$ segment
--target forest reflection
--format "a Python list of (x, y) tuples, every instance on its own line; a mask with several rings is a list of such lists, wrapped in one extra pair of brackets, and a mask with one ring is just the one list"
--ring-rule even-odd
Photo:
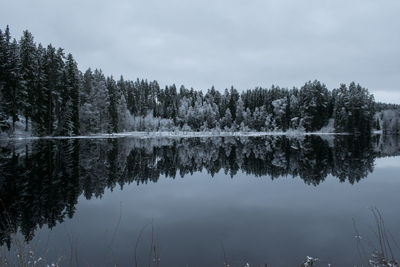
[(10, 247), (12, 234), (19, 231), (27, 241), (33, 238), (35, 231), (45, 225), (51, 228), (64, 221), (66, 217), (73, 218), (79, 196), (84, 195), (87, 199), (101, 197), (106, 190), (132, 183), (139, 185), (143, 183), (156, 182), (163, 176), (170, 178), (182, 177), (195, 172), (207, 173), (211, 176), (221, 171), (233, 177), (239, 172), (267, 179), (276, 179), (283, 176), (291, 176), (297, 179), (302, 179), (306, 184), (316, 186), (325, 180), (329, 174), (341, 181), (353, 184), (366, 177), (373, 171), (375, 158), (400, 155), (399, 141), (396, 136), (376, 136), (371, 137), (339, 136), (334, 137), (306, 136), (291, 138), (284, 136), (196, 138), (180, 139), (163, 138), (157, 139), (122, 138), (118, 139), (90, 139), (15, 141), (3, 142), (0, 146), (0, 244)]

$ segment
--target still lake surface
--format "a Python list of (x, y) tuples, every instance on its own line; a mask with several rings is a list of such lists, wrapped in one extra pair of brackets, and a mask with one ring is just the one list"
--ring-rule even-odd
[[(376, 224), (370, 208), (375, 207), (381, 212), (387, 229), (400, 244), (400, 141), (397, 137), (377, 135), (369, 138), (349, 136), (312, 136), (290, 137), (281, 136), (247, 137), (169, 138), (138, 138), (47, 140), (2, 140), (0, 147), (0, 209), (1, 213), (0, 234), (1, 256), (11, 259), (22, 240), (28, 241), (24, 249), (34, 251), (34, 258), (43, 258), (40, 263), (58, 263), (62, 266), (134, 266), (166, 266), (223, 266), (226, 261), (232, 266), (265, 266), (297, 266), (309, 256), (320, 258), (319, 266), (359, 266), (369, 258), (371, 250), (366, 241), (378, 248), (379, 244), (374, 234)], [(400, 248), (393, 244), (393, 253), (399, 260)], [(366, 248), (360, 257), (357, 240)], [(353, 219), (362, 239), (357, 239)]]

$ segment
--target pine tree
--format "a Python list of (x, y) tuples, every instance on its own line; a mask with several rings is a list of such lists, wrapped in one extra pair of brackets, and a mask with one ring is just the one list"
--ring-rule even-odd
[(119, 121), (118, 116), (118, 101), (119, 97), (118, 92), (118, 88), (115, 81), (112, 76), (107, 78), (107, 88), (109, 99), (109, 108), (110, 124), (110, 128), (111, 132), (117, 133), (119, 131), (118, 122)]
[(22, 80), (20, 93), (23, 112), (26, 122), (25, 130), (28, 131), (29, 119), (32, 115), (32, 110), (34, 103), (33, 89), (35, 85), (35, 77), (38, 75), (34, 72), (37, 70), (36, 51), (36, 45), (34, 42), (32, 34), (29, 31), (25, 30), (19, 44), (20, 58), (21, 61), (20, 70)]
[(93, 74), (93, 78), (92, 83), (91, 90), (86, 102), (82, 107), (82, 110), (80, 118), (82, 123), (81, 124), (81, 128), (84, 133), (98, 133), (102, 132), (109, 131), (110, 126), (109, 117), (109, 105), (107, 89), (106, 84), (106, 80), (101, 70), (96, 69)]
[(64, 66), (64, 54), (62, 49), (56, 50), (52, 45), (48, 45), (46, 51), (45, 60), (45, 64), (46, 86), (47, 92), (45, 106), (46, 104), (46, 133), (50, 135), (54, 133), (54, 131), (57, 119), (59, 116), (60, 99), (61, 91), (62, 83), (61, 85)]
[(220, 124), (222, 129), (229, 128), (232, 126), (232, 122), (233, 122), (232, 116), (229, 108), (227, 109), (226, 109), (224, 117), (222, 118), (220, 122), (222, 124)]
[(67, 136), (71, 135), (73, 130), (72, 115), (72, 104), (71, 97), (68, 85), (68, 78), (66, 70), (64, 69), (61, 79), (60, 88), (59, 107), (57, 113), (57, 122), (56, 135)]
[(9, 122), (8, 121), (8, 117), (5, 109), (6, 105), (5, 100), (2, 94), (2, 85), (0, 85), (0, 132), (9, 130), (10, 126)]
[(3, 93), (5, 82), (5, 61), (6, 45), (3, 34), (1, 28), (0, 30), (0, 131), (4, 131), (9, 130), (10, 126), (8, 122), (8, 116), (6, 111), (6, 107), (7, 103), (5, 97), (4, 99)]
[(365, 133), (369, 134), (373, 124), (374, 106), (374, 100), (373, 96), (369, 94), (368, 90), (362, 87), (358, 84), (356, 85), (353, 81), (349, 86), (349, 102), (348, 106), (349, 114), (348, 124), (348, 128), (351, 132), (359, 134), (363, 134)]
[(32, 108), (31, 112), (32, 122), (33, 131), (38, 135), (43, 135), (47, 134), (47, 127), (48, 123), (47, 110), (48, 90), (46, 86), (46, 72), (45, 68), (46, 58), (46, 52), (40, 43), (37, 49), (35, 61), (36, 60), (35, 64), (36, 68), (34, 72), (35, 74), (34, 82), (34, 86), (31, 91), (33, 101), (32, 102)]
[(333, 96), (335, 100), (334, 105), (333, 115), (334, 121), (334, 127), (336, 132), (343, 132), (348, 131), (347, 127), (348, 123), (348, 111), (346, 110), (348, 105), (348, 92), (347, 87), (345, 84), (341, 84), (339, 89), (335, 89), (333, 92)]
[(237, 102), (236, 110), (235, 121), (237, 125), (239, 125), (243, 122), (244, 118), (243, 114), (244, 110), (244, 103), (240, 97), (239, 98)]
[(239, 99), (239, 94), (237, 90), (232, 86), (230, 90), (229, 96), (229, 100), (228, 107), (230, 110), (231, 115), (232, 113), (232, 120), (235, 121), (236, 119), (236, 113), (237, 103)]
[(72, 54), (68, 54), (67, 59), (65, 65), (67, 80), (66, 85), (70, 94), (71, 102), (71, 111), (72, 133), (78, 136), (80, 128), (79, 123), (80, 125), (79, 118), (79, 106), (80, 86), (79, 71), (77, 67), (77, 64), (73, 58)]
[(0, 75), (0, 89), (2, 90), (3, 104), (3, 109), (7, 116), (7, 117), (11, 117), (12, 121), (11, 127), (11, 131), (14, 132), (15, 128), (15, 123), (18, 119), (18, 108), (22, 106), (20, 93), (21, 87), (20, 64), (19, 50), (18, 52), (18, 45), (15, 39), (11, 42), (11, 37), (9, 27), (7, 26), (4, 33), (0, 38), (0, 47), (1, 51), (0, 58), (0, 66), (1, 70)]
[(317, 81), (312, 82), (308, 82), (301, 88), (299, 98), (300, 96), (300, 110), (302, 125), (306, 131), (314, 131), (318, 130), (324, 126), (328, 121), (329, 117), (328, 111), (329, 97), (329, 93), (325, 85)]
[(89, 96), (90, 96), (93, 85), (92, 86), (93, 80), (93, 74), (91, 69), (90, 68), (86, 70), (83, 76), (83, 83), (81, 92), (80, 97), (80, 104), (81, 106), (85, 104), (85, 103), (89, 101)]

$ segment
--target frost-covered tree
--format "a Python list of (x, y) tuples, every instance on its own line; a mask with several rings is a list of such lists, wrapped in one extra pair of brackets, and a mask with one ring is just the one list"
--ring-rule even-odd
[(205, 128), (211, 129), (216, 127), (217, 120), (218, 116), (218, 108), (215, 103), (210, 103), (206, 102), (208, 103), (203, 103), (204, 109), (204, 122), (206, 123), (206, 127)]
[(55, 131), (55, 135), (66, 136), (71, 135), (73, 131), (72, 114), (72, 104), (71, 97), (68, 85), (68, 79), (67, 74), (65, 68), (62, 74), (61, 81), (59, 102), (59, 106), (57, 114), (57, 125)]
[(368, 90), (353, 82), (348, 86), (341, 84), (340, 88), (334, 90), (333, 94), (335, 101), (333, 110), (335, 122), (335, 129), (339, 132), (348, 132), (360, 134), (361, 133), (369, 133), (373, 125), (374, 107), (374, 100), (373, 95), (369, 94)]
[(72, 132), (75, 136), (79, 134), (80, 126), (79, 113), (80, 79), (80, 73), (78, 69), (77, 64), (72, 55), (73, 54), (68, 54), (65, 65), (66, 79), (66, 83), (67, 89), (70, 95), (71, 105), (71, 112)]
[[(264, 129), (265, 124), (267, 116), (264, 105), (259, 108), (260, 107), (256, 107), (255, 111), (253, 113), (253, 126), (255, 130), (259, 131), (263, 131)], [(272, 125), (271, 128), (276, 128), (276, 125)]]
[(400, 134), (400, 110), (390, 109), (388, 110), (384, 110), (379, 113), (381, 116), (382, 126), (382, 130), (384, 134), (390, 134), (395, 135)]
[(5, 109), (6, 105), (5, 100), (2, 94), (1, 85), (0, 88), (0, 132), (9, 130), (10, 126), (8, 119), (7, 113)]
[(109, 107), (110, 124), (110, 128), (111, 132), (118, 132), (119, 129), (118, 124), (119, 119), (118, 118), (119, 114), (118, 113), (118, 107), (119, 95), (118, 88), (115, 81), (112, 76), (107, 78), (107, 80), (106, 84), (108, 93), (109, 103)]
[(1, 102), (3, 106), (3, 112), (6, 112), (7, 117), (11, 117), (11, 131), (13, 132), (15, 128), (15, 122), (19, 119), (18, 116), (19, 110), (22, 105), (22, 101), (20, 92), (21, 90), (21, 83), (22, 81), (20, 73), (20, 65), (19, 48), (17, 43), (15, 39), (11, 41), (11, 37), (9, 27), (7, 26), (4, 32), (4, 34), (0, 32), (0, 89), (2, 92), (3, 101)]
[(101, 70), (96, 69), (93, 73), (91, 81), (91, 89), (86, 101), (81, 107), (80, 115), (81, 121), (81, 129), (82, 133), (95, 133), (108, 132), (110, 128), (110, 124), (109, 101), (108, 93), (106, 85), (106, 80)]
[(49, 135), (54, 134), (55, 129), (58, 124), (57, 120), (59, 116), (61, 104), (61, 93), (63, 85), (62, 80), (64, 69), (64, 53), (61, 48), (57, 49), (52, 46), (53, 45), (48, 45), (46, 51), (45, 60), (46, 58), (45, 64), (46, 86), (47, 91), (46, 100), (46, 133)]
[(286, 97), (278, 99), (272, 101), (273, 111), (273, 127), (268, 127), (272, 129), (274, 128), (278, 128), (282, 130), (287, 130), (288, 126), (287, 114), (288, 112), (287, 108), (288, 106), (288, 102)]
[(48, 91), (46, 79), (46, 51), (41, 44), (39, 44), (36, 52), (35, 63), (36, 68), (34, 72), (35, 76), (33, 85), (35, 86), (31, 89), (32, 99), (32, 112), (31, 110), (32, 124), (33, 132), (37, 135), (44, 135), (48, 134), (47, 130), (48, 120), (47, 107), (48, 95)]
[(330, 97), (329, 93), (325, 85), (317, 81), (312, 82), (310, 81), (305, 84), (301, 89), (299, 93), (300, 112), (301, 120), (301, 126), (307, 131), (316, 131), (320, 129), (327, 123), (330, 116), (328, 112), (329, 97)]
[(244, 103), (240, 97), (237, 102), (236, 110), (235, 121), (237, 125), (239, 125), (243, 122), (244, 118)]
[(25, 129), (27, 132), (29, 123), (29, 119), (32, 115), (32, 110), (34, 103), (33, 89), (35, 86), (35, 77), (38, 75), (34, 72), (37, 70), (36, 49), (36, 45), (34, 42), (32, 34), (29, 31), (25, 30), (21, 39), (19, 43), (19, 48), (21, 64), (20, 63), (21, 85), (20, 94), (23, 112), (26, 120), (26, 124)]
[(90, 68), (86, 70), (83, 76), (82, 83), (82, 89), (80, 92), (80, 105), (84, 105), (90, 99), (88, 99), (92, 89), (93, 85), (93, 73), (91, 69)]
[(127, 103), (124, 95), (121, 91), (120, 97), (118, 103), (118, 123), (119, 131), (125, 131), (130, 130), (130, 129), (133, 119), (127, 107)]
[(232, 117), (230, 109), (226, 109), (224, 117), (221, 119), (220, 123), (221, 129), (230, 128), (231, 128), (233, 120)]

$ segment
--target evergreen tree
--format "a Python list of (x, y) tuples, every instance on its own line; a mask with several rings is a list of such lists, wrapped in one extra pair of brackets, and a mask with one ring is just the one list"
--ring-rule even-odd
[(96, 69), (91, 76), (90, 85), (91, 89), (89, 93), (86, 97), (87, 100), (81, 105), (80, 110), (80, 120), (81, 132), (82, 134), (95, 133), (100, 133), (109, 131), (110, 126), (109, 117), (109, 107), (108, 96), (105, 78), (101, 71)]
[(8, 117), (5, 109), (6, 105), (5, 100), (2, 94), (2, 88), (0, 84), (0, 132), (3, 131), (3, 132), (9, 130), (10, 126), (9, 122), (8, 121)]
[(79, 118), (79, 104), (80, 88), (79, 71), (77, 67), (77, 64), (73, 58), (72, 54), (68, 54), (67, 59), (65, 64), (66, 78), (67, 79), (66, 83), (67, 89), (70, 94), (71, 104), (71, 111), (72, 133), (78, 136), (80, 128), (79, 123), (80, 125)]
[(335, 131), (338, 132), (343, 132), (349, 130), (347, 129), (348, 121), (348, 113), (347, 109), (348, 103), (348, 92), (347, 87), (345, 84), (341, 84), (339, 89), (335, 89), (333, 92), (333, 96), (335, 100), (333, 115)]
[(224, 117), (221, 120), (221, 129), (230, 128), (232, 125), (233, 120), (232, 117), (230, 110), (231, 109), (226, 109)]
[(9, 130), (10, 126), (8, 122), (8, 117), (6, 111), (6, 107), (7, 103), (6, 100), (3, 95), (3, 90), (5, 82), (4, 79), (4, 72), (5, 74), (4, 64), (3, 60), (5, 56), (6, 48), (4, 37), (1, 28), (0, 31), (0, 131), (4, 131)]
[(349, 99), (348, 108), (349, 112), (348, 126), (349, 131), (355, 133), (359, 134), (364, 133), (370, 133), (373, 124), (374, 106), (374, 100), (373, 96), (369, 94), (368, 90), (362, 87), (358, 84), (356, 85), (353, 81), (349, 86)]
[(52, 45), (48, 45), (46, 50), (45, 61), (46, 87), (47, 91), (46, 100), (46, 131), (48, 135), (54, 134), (55, 129), (58, 122), (58, 118), (60, 117), (61, 97), (61, 93), (63, 85), (62, 80), (64, 69), (64, 51), (60, 48), (56, 50)]
[(68, 78), (66, 70), (64, 69), (61, 79), (60, 94), (59, 106), (57, 114), (57, 127), (55, 133), (57, 135), (66, 136), (71, 135), (73, 130), (72, 115), (72, 104), (71, 97), (68, 85)]
[(21, 88), (20, 61), (18, 44), (15, 40), (11, 41), (11, 37), (9, 27), (7, 26), (4, 33), (0, 35), (0, 47), (1, 51), (0, 58), (0, 89), (2, 90), (3, 104), (3, 112), (5, 112), (7, 116), (11, 117), (12, 122), (11, 127), (11, 131), (14, 132), (15, 128), (15, 123), (18, 119), (18, 110), (22, 105), (21, 96), (20, 92)]
[(90, 68), (86, 70), (83, 76), (83, 83), (81, 92), (80, 97), (80, 105), (84, 105), (85, 103), (89, 101), (89, 99), (88, 99), (91, 94), (91, 92), (93, 85), (92, 86), (93, 80), (93, 74), (91, 69)]
[(240, 97), (239, 98), (237, 102), (236, 110), (235, 121), (237, 125), (239, 125), (243, 122), (244, 118), (244, 103)]
[(29, 119), (32, 115), (32, 111), (34, 103), (33, 89), (35, 86), (35, 77), (38, 75), (34, 72), (37, 70), (36, 49), (36, 45), (34, 42), (32, 34), (29, 31), (25, 30), (19, 44), (20, 58), (21, 61), (20, 70), (22, 80), (21, 81), (21, 88), (20, 93), (23, 112), (26, 122), (25, 130), (28, 131)]
[(48, 119), (47, 112), (48, 90), (46, 86), (47, 85), (46, 78), (46, 69), (45, 71), (46, 63), (46, 52), (40, 43), (37, 50), (35, 68), (34, 74), (35, 72), (34, 85), (32, 89), (32, 95), (33, 103), (31, 112), (32, 120), (32, 125), (34, 133), (38, 135), (45, 135), (47, 132)]
[(107, 83), (106, 83), (108, 94), (109, 100), (109, 106), (110, 126), (110, 130), (115, 133), (119, 131), (118, 122), (119, 121), (118, 114), (118, 104), (119, 97), (118, 92), (118, 88), (115, 81), (112, 76), (107, 78)]
[(373, 125), (374, 107), (374, 100), (373, 96), (369, 94), (368, 90), (353, 82), (348, 87), (342, 83), (339, 89), (334, 90), (333, 94), (335, 99), (334, 110), (335, 128), (337, 132), (347, 132), (359, 134), (363, 133), (369, 134)]
[(330, 116), (328, 113), (329, 93), (325, 85), (320, 83), (318, 80), (313, 82), (308, 82), (301, 88), (299, 97), (300, 105), (300, 112), (302, 123), (302, 125), (306, 131), (316, 131), (320, 129), (327, 123)]
[(232, 120), (235, 121), (236, 119), (236, 110), (238, 101), (240, 96), (239, 95), (238, 91), (232, 86), (230, 90), (228, 107), (230, 110), (231, 115), (232, 113)]

